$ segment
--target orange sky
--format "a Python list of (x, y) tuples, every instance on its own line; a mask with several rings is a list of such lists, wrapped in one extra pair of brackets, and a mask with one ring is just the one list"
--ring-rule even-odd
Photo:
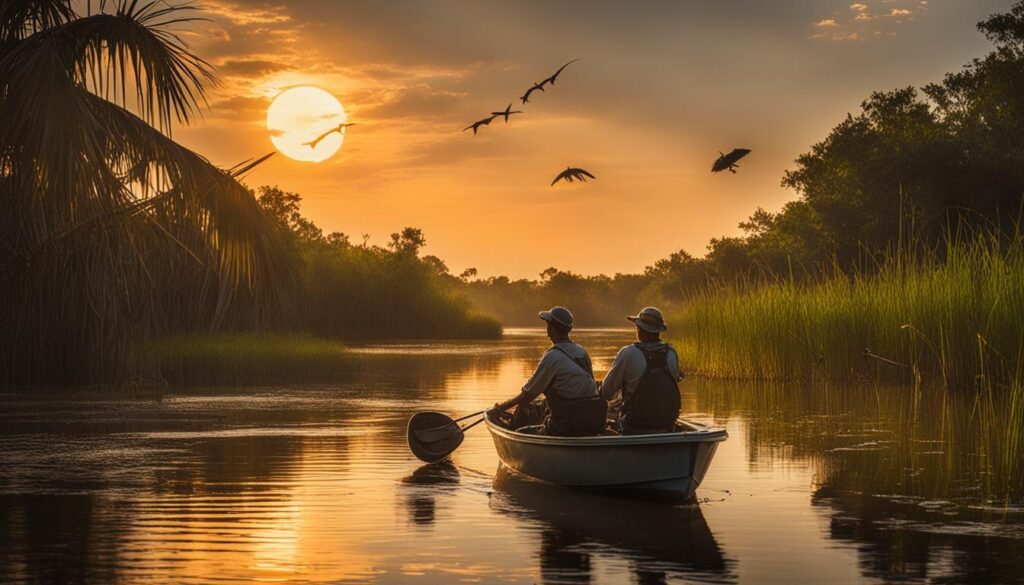
[[(280, 3), (203, 1), (209, 23), (193, 24), (186, 40), (217, 68), (224, 84), (209, 93), (211, 109), (198, 124), (174, 131), (176, 138), (224, 167), (273, 150), (264, 121), (272, 97), (289, 86), (318, 85), (339, 98), (353, 123), (338, 154), (323, 163), (296, 162), (278, 154), (248, 177), (250, 186), (270, 184), (304, 195), (304, 213), (327, 231), (343, 231), (358, 243), (366, 233), (375, 244), (407, 225), (424, 229), (429, 253), (443, 258), (455, 274), (472, 265), (484, 276), (534, 277), (549, 265), (586, 274), (636, 272), (680, 247), (700, 256), (711, 237), (738, 234), (737, 225), (759, 206), (773, 211), (796, 195), (778, 186), (785, 169), (872, 91), (934, 81), (987, 50), (987, 41), (973, 28), (976, 21), (1010, 6), (1010, 1), (895, 0), (770, 2), (743, 0), (728, 3), (436, 2), (395, 3), (302, 1)], [(567, 60), (583, 58), (565, 70), (554, 88), (535, 94), (507, 126), (498, 119), (475, 136), (460, 129), (507, 104)], [(737, 175), (708, 173), (718, 150), (753, 148)], [(597, 181), (549, 187), (552, 177), (569, 165), (589, 169)]]

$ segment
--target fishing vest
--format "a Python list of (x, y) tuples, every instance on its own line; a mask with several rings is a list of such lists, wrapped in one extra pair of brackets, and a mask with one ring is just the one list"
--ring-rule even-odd
[(670, 347), (666, 344), (656, 349), (644, 349), (639, 342), (634, 344), (644, 355), (646, 362), (645, 370), (631, 396), (623, 402), (620, 424), (623, 432), (663, 432), (672, 430), (679, 415), (681, 406), (678, 383), (668, 366), (667, 359)]
[[(552, 436), (587, 436), (603, 434), (607, 421), (607, 402), (599, 394), (591, 397), (567, 398), (560, 396), (555, 391), (544, 391), (550, 413), (545, 422), (545, 434)], [(577, 358), (561, 347), (555, 345), (550, 349), (562, 352), (569, 358), (592, 379), (594, 378), (591, 362), (585, 357)]]

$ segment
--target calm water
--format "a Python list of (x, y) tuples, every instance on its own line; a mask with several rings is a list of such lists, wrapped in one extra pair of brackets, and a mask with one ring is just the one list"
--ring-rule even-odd
[[(980, 454), (942, 442), (940, 417), (919, 406), (905, 389), (754, 387), (748, 384), (683, 381), (684, 405), (691, 418), (727, 426), (731, 438), (721, 446), (694, 505), (676, 505), (619, 498), (534, 484), (500, 471), (487, 429), (476, 426), (448, 465), (422, 466), (407, 451), (403, 427), (411, 412), (430, 409), (467, 414), (513, 394), (547, 345), (541, 330), (517, 330), (500, 342), (453, 344), (420, 343), (359, 348), (371, 365), (349, 381), (311, 387), (229, 388), (171, 391), (158, 401), (113, 400), (85, 393), (57, 396), (25, 392), (0, 394), (0, 578), (5, 582), (201, 583), (250, 581), (360, 583), (672, 583), (1024, 582), (1024, 509), (991, 500)], [(576, 336), (591, 350), (597, 370), (606, 370), (616, 347), (629, 341), (629, 331), (589, 331)]]

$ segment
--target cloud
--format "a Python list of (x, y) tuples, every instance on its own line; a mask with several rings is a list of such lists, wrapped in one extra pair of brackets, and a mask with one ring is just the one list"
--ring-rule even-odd
[(228, 59), (221, 62), (217, 68), (220, 73), (226, 75), (249, 78), (257, 78), (281, 71), (290, 69), (292, 65), (282, 62), (268, 59), (252, 58), (244, 58), (240, 59)]
[(464, 92), (435, 88), (425, 83), (385, 89), (368, 96), (376, 104), (363, 110), (363, 115), (380, 119), (427, 118), (448, 118), (453, 112), (452, 105), (468, 94)]
[(290, 22), (291, 18), (285, 11), (284, 7), (280, 6), (267, 5), (255, 7), (246, 6), (240, 3), (221, 0), (209, 0), (203, 3), (203, 10), (213, 16), (223, 18), (237, 25), (270, 24), (280, 24)]
[(262, 120), (270, 101), (262, 97), (253, 97), (241, 95), (234, 95), (211, 100), (210, 105), (210, 114), (213, 119), (218, 119), (238, 121)]
[(898, 27), (912, 20), (917, 13), (926, 10), (928, 5), (927, 0), (866, 0), (849, 4), (847, 11), (812, 22), (815, 32), (809, 36), (813, 39), (841, 42), (860, 41), (868, 37), (875, 38), (891, 37), (896, 34)]

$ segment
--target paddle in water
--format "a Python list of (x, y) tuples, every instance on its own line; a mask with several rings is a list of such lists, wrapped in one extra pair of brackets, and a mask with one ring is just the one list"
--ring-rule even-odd
[(465, 426), (459, 426), (458, 422), (476, 416), (482, 415), (485, 411), (481, 411), (466, 415), (457, 419), (453, 419), (442, 413), (429, 411), (414, 414), (409, 421), (407, 429), (407, 438), (410, 449), (417, 458), (428, 463), (434, 463), (445, 459), (463, 443), (465, 431), (482, 422), (482, 417), (478, 420)]

